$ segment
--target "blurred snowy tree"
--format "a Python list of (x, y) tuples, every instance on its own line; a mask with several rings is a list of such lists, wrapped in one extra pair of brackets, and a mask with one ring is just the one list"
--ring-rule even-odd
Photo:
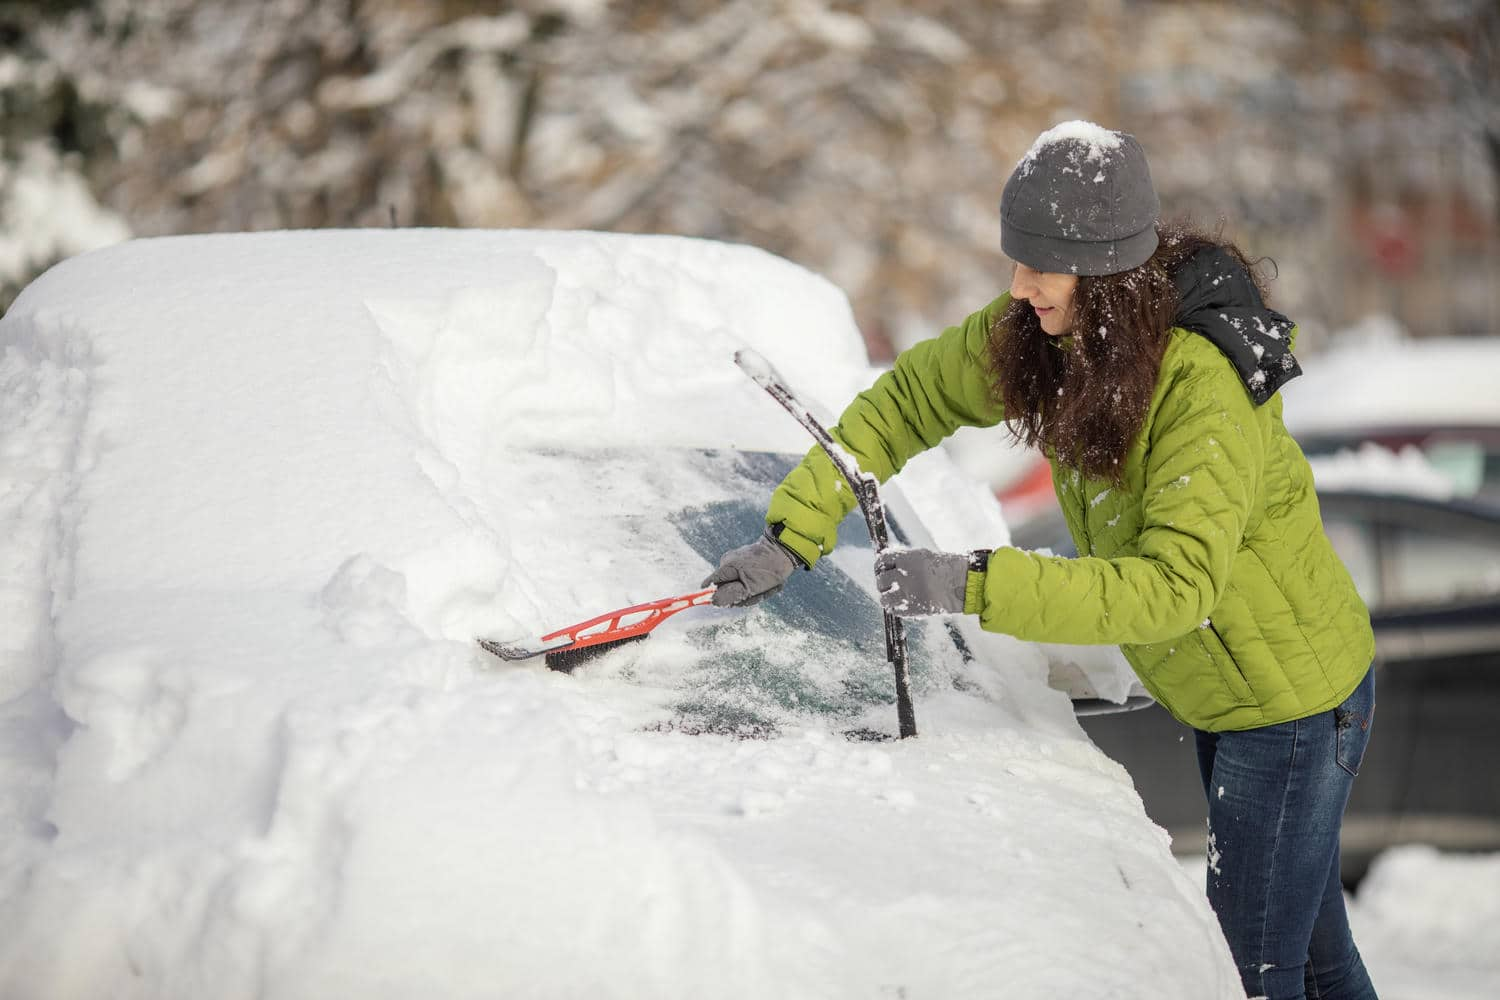
[[(1485, 5), (1446, 0), (1430, 19), (1393, 0), (1232, 3), (1113, 0), (335, 0), (80, 0), (44, 17), (5, 15), (28, 56), (5, 57), (0, 96), (49, 78), (65, 82), (83, 140), (48, 139), (53, 155), (70, 158), (103, 202), (141, 234), (283, 227), (401, 225), (532, 226), (674, 232), (756, 243), (824, 272), (849, 291), (865, 329), (901, 343), (983, 302), (1009, 280), (998, 246), (997, 200), (1006, 175), (1039, 131), (1067, 117), (1087, 117), (1137, 132), (1148, 147), (1168, 209), (1232, 220), (1235, 234), (1282, 263), (1281, 303), (1343, 322), (1358, 303), (1325, 294), (1356, 253), (1339, 242), (1349, 183), (1375, 149), (1401, 149), (1408, 123), (1383, 120), (1381, 109), (1409, 92), (1411, 119), (1427, 115), (1424, 143), (1475, 133), (1455, 104), (1481, 51), (1462, 24)], [(1416, 88), (1398, 66), (1425, 53), (1430, 71)], [(3, 148), (17, 148), (7, 114)], [(1494, 181), (1472, 180), (1485, 198)]]
[(127, 238), (128, 230), (116, 215), (100, 207), (83, 174), (88, 164), (107, 161), (116, 155), (110, 123), (111, 102), (92, 100), (80, 87), (77, 80), (31, 41), (50, 22), (73, 15), (88, 16), (89, 0), (55, 0), (49, 3), (0, 3), (0, 313), (33, 275), (60, 258)]

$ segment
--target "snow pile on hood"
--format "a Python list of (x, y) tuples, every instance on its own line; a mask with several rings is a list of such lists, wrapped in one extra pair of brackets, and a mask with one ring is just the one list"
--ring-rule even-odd
[[(973, 641), (987, 668), (918, 702), (921, 739), (883, 744), (849, 742), (836, 727), (790, 726), (764, 741), (662, 729), (671, 657), (644, 678), (605, 664), (571, 676), (488, 661), (471, 638), (580, 607), (619, 607), (621, 581), (648, 591), (705, 566), (695, 556), (636, 548), (629, 515), (598, 529), (593, 511), (641, 509), (697, 484), (691, 463), (666, 464), (652, 481), (620, 481), (558, 456), (649, 446), (805, 451), (808, 439), (729, 360), (737, 347), (755, 348), (828, 412), (869, 378), (846, 300), (828, 283), (760, 251), (685, 240), (569, 234), (388, 231), (183, 238), (135, 242), (65, 262), (31, 285), (0, 324), (0, 521), (7, 541), (0, 582), (0, 996), (75, 997), (697, 997), (1240, 996), (1238, 978), (1203, 896), (1173, 861), (1122, 771), (1083, 738), (1037, 647), (989, 635)], [(972, 493), (953, 523), (1000, 534)]]

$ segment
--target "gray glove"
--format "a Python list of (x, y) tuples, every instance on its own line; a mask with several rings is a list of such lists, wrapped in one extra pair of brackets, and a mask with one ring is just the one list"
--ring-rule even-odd
[(712, 598), (713, 605), (723, 607), (752, 605), (778, 592), (802, 560), (776, 539), (769, 529), (753, 543), (730, 550), (722, 556), (718, 567), (703, 581), (702, 586), (715, 584), (717, 589)]
[(883, 607), (893, 613), (905, 616), (963, 613), (967, 576), (971, 563), (971, 555), (939, 552), (923, 549), (893, 549), (878, 553), (875, 559), (876, 585)]

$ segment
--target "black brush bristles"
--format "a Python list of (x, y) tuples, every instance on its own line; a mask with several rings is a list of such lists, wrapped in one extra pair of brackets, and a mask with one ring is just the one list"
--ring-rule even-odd
[(627, 643), (645, 639), (649, 637), (648, 633), (579, 648), (571, 648), (545, 653), (545, 664), (551, 669), (570, 674), (579, 664), (615, 649)]

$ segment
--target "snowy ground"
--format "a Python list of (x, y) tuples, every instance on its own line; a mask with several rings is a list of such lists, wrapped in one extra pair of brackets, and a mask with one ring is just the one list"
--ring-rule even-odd
[[(1351, 927), (1381, 1000), (1488, 1000), (1500, 992), (1500, 855), (1441, 854), (1429, 847), (1416, 845), (1392, 849), (1378, 857), (1356, 893), (1346, 897)], [(1199, 856), (1181, 859), (1194, 884), (1203, 883), (1207, 860)]]
[[(531, 634), (571, 616), (692, 589), (709, 565), (662, 516), (736, 501), (692, 448), (802, 452), (808, 441), (729, 361), (735, 348), (753, 347), (830, 410), (869, 377), (845, 299), (830, 285), (764, 253), (695, 241), (560, 234), (383, 231), (144, 240), (71, 260), (34, 283), (0, 323), (0, 735), (0, 996), (11, 997), (1057, 997), (1238, 997), (1238, 978), (1200, 890), (1147, 819), (1125, 773), (1083, 738), (1038, 646), (968, 633), (980, 663), (933, 651), (916, 676), (919, 740), (863, 743), (845, 732), (894, 727), (879, 664), (819, 651), (743, 659), (793, 642), (772, 611), (708, 612), (567, 676), (536, 666), (502, 667), (475, 650), (473, 636)], [(981, 490), (955, 488), (952, 467), (935, 455), (902, 475), (938, 539), (1003, 542), (1006, 527)], [(1362, 908), (1376, 937), (1404, 907), (1400, 888)], [(677, 448), (640, 476), (619, 456), (646, 443)], [(754, 740), (719, 725), (728, 710), (760, 713)], [(1437, 920), (1430, 954), (1461, 937)]]
[(1383, 1000), (1478, 1000), (1500, 994), (1500, 855), (1441, 855), (1427, 847), (1413, 846), (1391, 850), (1377, 860), (1351, 904), (1351, 924)]

